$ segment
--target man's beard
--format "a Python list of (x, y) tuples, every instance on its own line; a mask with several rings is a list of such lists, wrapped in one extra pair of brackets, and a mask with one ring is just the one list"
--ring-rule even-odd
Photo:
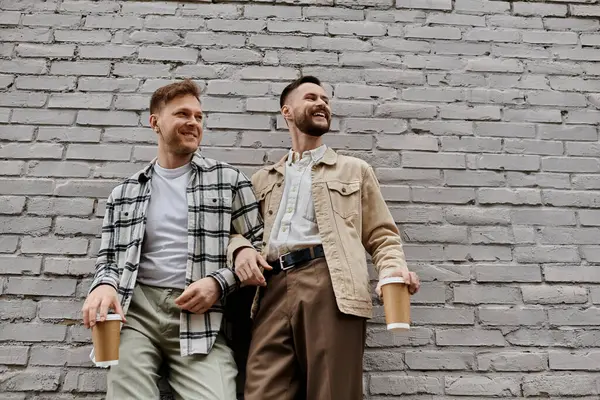
[(328, 132), (330, 128), (330, 124), (331, 122), (329, 117), (326, 117), (327, 121), (327, 125), (315, 124), (313, 121), (312, 111), (310, 115), (305, 113), (299, 115), (296, 119), (296, 125), (300, 131), (308, 135), (315, 137), (319, 137)]

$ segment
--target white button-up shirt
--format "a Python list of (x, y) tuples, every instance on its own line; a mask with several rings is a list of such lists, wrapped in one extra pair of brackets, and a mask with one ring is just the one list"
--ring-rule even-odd
[(290, 149), (286, 163), (284, 192), (274, 224), (271, 231), (269, 251), (267, 257), (269, 261), (274, 261), (281, 255), (296, 250), (321, 244), (312, 195), (312, 167), (321, 161), (326, 151), (326, 144), (315, 149), (304, 152), (301, 156)]

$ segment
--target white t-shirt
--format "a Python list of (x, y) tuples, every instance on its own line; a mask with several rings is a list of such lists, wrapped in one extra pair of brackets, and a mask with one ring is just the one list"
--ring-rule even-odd
[(181, 289), (185, 289), (185, 279), (188, 251), (188, 237), (187, 233), (188, 223), (188, 205), (186, 192), (192, 169), (190, 163), (176, 169), (166, 169), (159, 166), (156, 162), (151, 180), (150, 198), (146, 216), (146, 225), (137, 280), (141, 283), (152, 286)]

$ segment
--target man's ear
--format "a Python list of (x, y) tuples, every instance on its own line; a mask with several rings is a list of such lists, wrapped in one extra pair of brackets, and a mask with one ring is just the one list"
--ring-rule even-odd
[(292, 114), (290, 109), (289, 106), (285, 105), (281, 107), (281, 112), (286, 121), (292, 119)]
[(158, 125), (158, 121), (156, 116), (155, 114), (151, 114), (149, 118), (149, 121), (150, 125), (155, 132), (158, 133), (160, 132)]

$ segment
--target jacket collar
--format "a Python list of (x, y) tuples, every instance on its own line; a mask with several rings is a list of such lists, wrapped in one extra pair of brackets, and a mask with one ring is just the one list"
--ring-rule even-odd
[[(332, 165), (336, 164), (338, 155), (334, 150), (329, 147), (328, 146), (325, 152), (319, 163), (323, 163), (327, 165)], [(274, 170), (278, 172), (283, 175), (285, 174), (285, 165), (290, 153), (288, 152), (285, 156), (281, 158), (278, 162), (272, 165), (268, 166), (263, 169), (270, 171)]]

